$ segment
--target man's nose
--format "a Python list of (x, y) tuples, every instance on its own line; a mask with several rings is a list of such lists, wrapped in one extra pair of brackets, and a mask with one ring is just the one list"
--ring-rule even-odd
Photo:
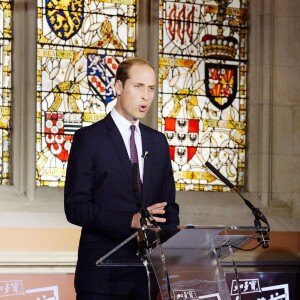
[(145, 87), (143, 91), (142, 97), (144, 100), (148, 100), (149, 98), (149, 91), (147, 87)]

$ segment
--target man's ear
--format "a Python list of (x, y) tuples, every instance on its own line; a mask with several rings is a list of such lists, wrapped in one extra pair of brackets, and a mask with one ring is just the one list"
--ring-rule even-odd
[(117, 95), (120, 95), (122, 91), (123, 86), (121, 81), (119, 79), (115, 84), (115, 90)]

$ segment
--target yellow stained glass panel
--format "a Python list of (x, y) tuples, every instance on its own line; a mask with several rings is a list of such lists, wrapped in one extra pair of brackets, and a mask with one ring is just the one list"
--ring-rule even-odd
[(83, 126), (87, 126), (103, 118), (111, 110), (115, 103), (114, 84), (114, 79), (117, 66), (124, 58), (134, 56), (135, 48), (135, 32), (136, 4), (134, 0), (98, 0), (94, 1), (86, 0), (66, 1), (38, 0), (38, 9), (37, 32), (38, 36), (37, 55), (37, 123), (36, 162), (36, 186), (44, 186), (63, 187), (64, 183), (69, 152), (75, 131)]
[(9, 185), (11, 177), (10, 170), (11, 135), (11, 126), (10, 122), (11, 118), (11, 108), (12, 104), (11, 91), (11, 55), (12, 45), (11, 41), (12, 37), (12, 5), (11, 1), (0, 1), (0, 185)]

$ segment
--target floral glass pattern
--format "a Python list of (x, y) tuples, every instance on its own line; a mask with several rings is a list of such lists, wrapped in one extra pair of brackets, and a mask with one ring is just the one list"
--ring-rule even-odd
[(204, 165), (208, 161), (214, 166), (231, 182), (238, 187), (244, 185), (246, 125), (247, 79), (247, 0), (182, 0), (178, 1), (166, 0), (160, 0), (159, 47), (159, 89), (158, 126), (168, 139), (177, 190), (212, 191), (229, 191), (228, 187)]
[(0, 185), (9, 185), (11, 176), (10, 173), (10, 162), (11, 140), (11, 125), (10, 125), (12, 101), (11, 90), (12, 89), (11, 82), (11, 62), (12, 40), (12, 2), (3, 0), (0, 3)]
[(115, 96), (113, 87), (116, 68), (124, 58), (134, 56), (135, 44), (136, 0), (37, 0), (38, 6), (37, 32), (38, 36), (37, 55), (37, 123), (36, 160), (36, 186), (64, 186), (67, 163), (70, 149), (75, 131), (83, 126), (87, 126), (105, 117), (115, 104)]

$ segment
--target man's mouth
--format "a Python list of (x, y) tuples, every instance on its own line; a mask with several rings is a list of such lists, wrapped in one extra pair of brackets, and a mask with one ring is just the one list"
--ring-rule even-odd
[(147, 106), (145, 105), (140, 105), (139, 108), (140, 113), (141, 112), (145, 112), (147, 110)]

